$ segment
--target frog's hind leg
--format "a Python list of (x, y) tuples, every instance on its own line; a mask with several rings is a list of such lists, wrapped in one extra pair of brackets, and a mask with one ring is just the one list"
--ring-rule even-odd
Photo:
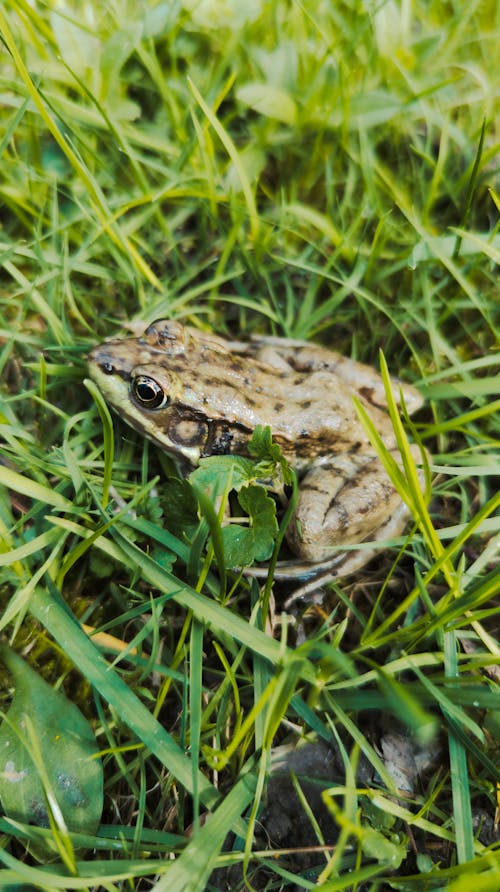
[[(339, 454), (332, 457), (328, 464), (317, 466), (307, 472), (300, 484), (298, 502), (287, 535), (290, 546), (303, 559), (316, 563), (325, 561), (345, 546), (370, 541), (380, 541), (400, 535), (404, 530), (410, 516), (409, 511), (394, 487), (376, 454), (367, 451), (350, 454)], [(372, 548), (364, 548), (357, 551), (350, 551), (342, 563), (341, 575), (346, 575), (370, 560), (374, 552)], [(413, 445), (412, 450), (417, 462), (421, 461), (420, 451)], [(390, 453), (400, 464), (400, 455), (396, 449)], [(423, 487), (423, 473), (420, 481)]]

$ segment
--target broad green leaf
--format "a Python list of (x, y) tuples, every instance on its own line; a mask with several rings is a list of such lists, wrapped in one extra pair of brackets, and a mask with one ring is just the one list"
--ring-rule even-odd
[(199, 467), (190, 474), (189, 481), (195, 489), (207, 493), (212, 501), (231, 491), (237, 491), (240, 506), (249, 519), (247, 525), (232, 523), (222, 529), (226, 567), (247, 566), (258, 560), (267, 560), (271, 555), (278, 530), (275, 502), (268, 494), (262, 483), (278, 492), (283, 492), (283, 487), (292, 480), (289, 466), (278, 445), (273, 442), (270, 427), (257, 426), (248, 445), (252, 459), (240, 456), (212, 456), (202, 460)]
[(61, 56), (78, 75), (83, 76), (96, 69), (101, 53), (101, 43), (98, 37), (93, 32), (90, 21), (78, 23), (66, 16), (53, 11), (50, 16), (53, 33), (57, 41)]
[(241, 87), (237, 92), (237, 98), (243, 103), (261, 114), (291, 126), (295, 123), (297, 115), (297, 105), (289, 93), (268, 83), (250, 83)]
[(254, 560), (263, 561), (270, 558), (278, 530), (278, 524), (276, 518), (276, 506), (274, 501), (262, 486), (249, 486), (241, 489), (238, 495), (238, 500), (242, 508), (249, 516), (249, 527), (237, 524), (226, 526), (223, 530), (223, 538), (226, 563), (226, 567), (243, 566), (249, 566)]
[(271, 428), (266, 426), (257, 425), (248, 446), (250, 453), (256, 461), (255, 473), (257, 478), (265, 478), (270, 477), (280, 488), (284, 484), (292, 484), (293, 474), (287, 461), (284, 457), (278, 444), (273, 442)]
[(164, 519), (169, 531), (181, 539), (185, 537), (191, 538), (194, 534), (199, 525), (198, 504), (193, 488), (188, 480), (177, 477), (169, 477), (161, 487), (160, 502), (163, 509)]
[(230, 489), (238, 491), (241, 487), (246, 485), (255, 476), (255, 463), (249, 459), (243, 457), (226, 455), (228, 456), (212, 456), (201, 460), (199, 466), (189, 476), (189, 481), (198, 488), (205, 491), (212, 497), (220, 496), (226, 489), (230, 478)]
[(54, 690), (23, 660), (7, 646), (1, 646), (0, 658), (14, 676), (15, 694), (6, 717), (0, 727), (0, 796), (5, 813), (13, 819), (42, 826), (50, 826), (48, 800), (53, 818), (58, 808), (67, 829), (92, 834), (96, 832), (100, 822), (103, 804), (103, 779), (101, 761), (95, 757), (97, 746), (90, 726), (77, 707), (60, 692)]
[[(266, 164), (266, 156), (260, 147), (254, 144), (250, 144), (246, 149), (240, 152), (240, 162), (247, 175), (248, 179), (252, 182), (257, 182)], [(225, 183), (229, 191), (233, 192), (238, 192), (242, 191), (242, 185), (235, 164), (231, 163), (227, 170), (225, 178)]]
[(131, 22), (113, 33), (102, 47), (100, 67), (104, 82), (110, 81), (116, 83), (118, 74), (123, 66), (129, 59), (141, 37), (141, 26), (135, 22)]
[(226, 0), (222, 2), (218, 0), (184, 0), (182, 7), (187, 10), (194, 25), (202, 29), (214, 30), (229, 29), (231, 34), (236, 34), (246, 23), (254, 22), (262, 13), (262, 0), (248, 0), (244, 3), (239, 0)]
[(201, 460), (199, 466), (189, 476), (190, 482), (214, 496), (221, 495), (228, 487), (228, 479), (230, 483), (229, 489), (237, 491), (248, 484), (265, 480), (278, 490), (282, 490), (283, 484), (291, 484), (292, 476), (287, 460), (283, 457), (279, 445), (273, 442), (270, 427), (257, 425), (248, 444), (248, 450), (252, 458), (231, 455), (211, 456)]

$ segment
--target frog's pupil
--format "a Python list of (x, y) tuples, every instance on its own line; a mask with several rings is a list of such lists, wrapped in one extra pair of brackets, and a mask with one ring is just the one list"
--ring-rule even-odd
[(158, 408), (166, 404), (166, 397), (163, 390), (157, 382), (152, 379), (145, 376), (141, 376), (134, 381), (133, 388), (134, 395), (139, 403), (144, 407), (150, 409)]

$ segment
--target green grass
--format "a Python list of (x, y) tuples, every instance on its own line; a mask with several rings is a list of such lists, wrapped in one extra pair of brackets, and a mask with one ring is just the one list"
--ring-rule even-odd
[[(16, 2), (0, 5), (1, 60), (0, 77), (0, 422), (0, 585), (3, 635), (54, 687), (62, 687), (90, 720), (104, 761), (105, 809), (97, 837), (65, 836), (76, 848), (62, 863), (52, 832), (0, 818), (0, 884), (1, 888), (143, 890), (259, 889), (419, 889), (488, 890), (500, 887), (500, 852), (494, 832), (499, 733), (498, 552), (498, 265), (500, 257), (498, 3), (266, 3), (58, 4)], [(415, 525), (357, 576), (330, 584), (310, 601), (287, 601), (289, 589), (221, 570), (221, 532), (215, 510), (204, 503), (201, 523), (187, 510), (169, 527), (164, 482), (174, 470), (165, 456), (111, 416), (92, 385), (85, 387), (85, 355), (92, 344), (162, 316), (178, 318), (231, 337), (268, 333), (316, 340), (377, 366), (381, 349), (390, 371), (419, 386), (427, 402), (415, 421), (395, 422), (405, 473), (386, 463), (411, 505)], [(270, 768), (301, 741), (332, 748), (330, 772), (315, 779), (324, 803), (323, 817), (313, 804), (303, 769), (293, 771), (300, 816), (281, 837), (264, 811), (278, 801), (285, 819), (291, 811), (291, 792), (267, 795)], [(417, 489), (405, 431), (431, 453), (432, 499), (426, 504)], [(418, 753), (426, 763), (403, 797), (389, 768), (408, 768)], [(395, 728), (409, 753), (401, 764), (384, 750)], [(2, 673), (2, 709), (11, 701), (10, 677)], [(29, 843), (42, 837), (48, 855), (37, 859)]]

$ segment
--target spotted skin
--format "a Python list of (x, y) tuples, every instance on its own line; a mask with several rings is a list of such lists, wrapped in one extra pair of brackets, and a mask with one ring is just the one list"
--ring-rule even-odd
[[(130, 425), (186, 465), (196, 465), (203, 456), (225, 454), (247, 455), (248, 444), (256, 425), (269, 426), (284, 455), (299, 474), (299, 499), (288, 534), (289, 544), (297, 555), (308, 562), (323, 562), (341, 547), (376, 537), (390, 519), (401, 515), (396, 529), (403, 531), (408, 515), (371, 446), (354, 406), (355, 396), (367, 410), (383, 441), (398, 461), (393, 432), (386, 409), (385, 394), (380, 376), (372, 369), (326, 348), (303, 342), (277, 338), (264, 338), (246, 342), (230, 342), (185, 326), (174, 320), (159, 320), (148, 327), (142, 336), (110, 340), (90, 351), (88, 370), (109, 403)], [(393, 390), (397, 401), (401, 390), (410, 414), (423, 404), (419, 392), (393, 378)]]

